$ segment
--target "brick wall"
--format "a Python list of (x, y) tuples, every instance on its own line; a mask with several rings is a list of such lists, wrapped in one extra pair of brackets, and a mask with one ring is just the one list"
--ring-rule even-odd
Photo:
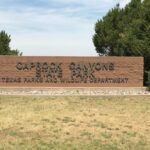
[(142, 57), (41, 57), (33, 57), (23, 56), (19, 57), (15, 56), (0, 56), (0, 87), (143, 87), (143, 66), (144, 66)]

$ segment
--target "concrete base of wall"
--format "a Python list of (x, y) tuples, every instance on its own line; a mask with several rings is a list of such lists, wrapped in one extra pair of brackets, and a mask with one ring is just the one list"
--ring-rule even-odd
[(145, 87), (135, 88), (137, 87), (127, 88), (128, 87), (124, 88), (120, 87), (121, 88), (0, 88), (0, 95), (28, 95), (51, 96), (91, 96), (112, 95), (112, 96), (119, 95), (117, 96), (126, 95), (150, 95), (150, 92), (146, 90), (148, 89)]

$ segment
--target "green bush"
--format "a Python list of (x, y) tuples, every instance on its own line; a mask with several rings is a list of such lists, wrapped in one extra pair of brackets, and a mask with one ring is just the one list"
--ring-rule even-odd
[(144, 76), (144, 83), (148, 88), (149, 92), (150, 90), (150, 71), (145, 71)]

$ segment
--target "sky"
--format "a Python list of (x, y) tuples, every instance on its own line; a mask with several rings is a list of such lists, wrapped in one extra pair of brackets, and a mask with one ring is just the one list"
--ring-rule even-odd
[(102, 18), (106, 13), (118, 3), (120, 3), (120, 6), (123, 7), (131, 0), (0, 0), (0, 30), (4, 30), (11, 35), (11, 48), (20, 50), (24, 56), (86, 56), (97, 56), (92, 40), (94, 33), (94, 27), (97, 20)]

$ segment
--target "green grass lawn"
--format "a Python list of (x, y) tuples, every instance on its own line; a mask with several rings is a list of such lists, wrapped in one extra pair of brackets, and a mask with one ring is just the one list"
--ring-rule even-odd
[(108, 97), (44, 97), (10, 96), (0, 96), (0, 150), (54, 150), (52, 149), (59, 150), (150, 150), (150, 96), (140, 96)]

